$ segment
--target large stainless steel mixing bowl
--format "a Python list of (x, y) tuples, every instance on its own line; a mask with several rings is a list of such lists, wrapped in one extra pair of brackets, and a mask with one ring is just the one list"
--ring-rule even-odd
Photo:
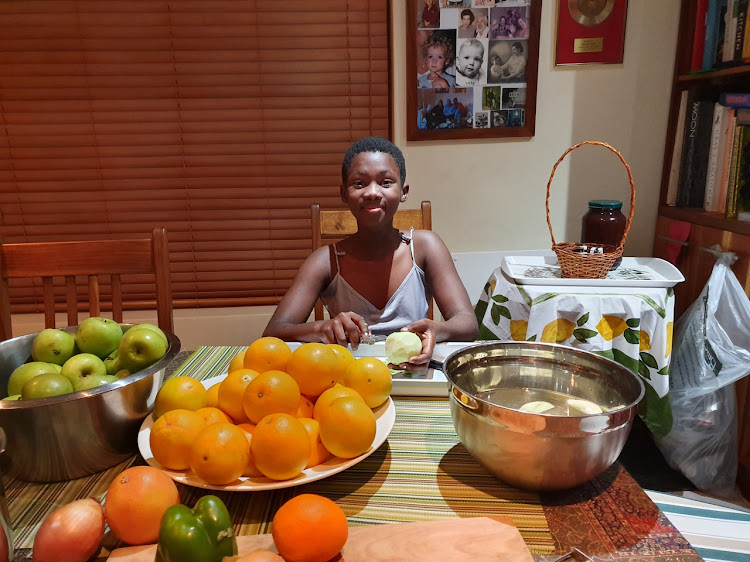
[[(559, 345), (527, 342), (491, 342), (472, 346), (453, 353), (446, 358), (443, 369), (449, 381), (451, 414), (459, 439), (473, 457), (500, 479), (517, 487), (534, 490), (554, 490), (571, 488), (592, 479), (612, 465), (619, 455), (629, 434), (638, 403), (644, 395), (644, 386), (638, 375), (617, 363), (593, 353)], [(558, 392), (591, 401), (610, 410), (600, 414), (584, 415), (555, 415), (531, 413), (493, 402), (493, 392), (498, 389), (540, 389)], [(529, 390), (530, 401), (535, 393)]]
[[(122, 461), (137, 451), (137, 436), (141, 423), (153, 408), (155, 397), (163, 379), (164, 369), (180, 350), (180, 341), (174, 334), (166, 333), (169, 345), (166, 355), (153, 365), (118, 381), (92, 389), (59, 396), (29, 401), (0, 401), (0, 424), (7, 436), (7, 448), (4, 455), (10, 473), (26, 481), (45, 482), (75, 479), (107, 469)], [(29, 358), (35, 333), (0, 342), (0, 388), (5, 391), (9, 377), (13, 370)], [(73, 333), (77, 327), (64, 328)]]

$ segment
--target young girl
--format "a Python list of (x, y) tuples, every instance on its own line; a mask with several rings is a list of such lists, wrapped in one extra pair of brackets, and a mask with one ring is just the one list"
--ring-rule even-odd
[(447, 35), (439, 31), (435, 31), (426, 39), (422, 47), (423, 53), (428, 70), (422, 74), (417, 74), (418, 78), (418, 88), (447, 88), (455, 86), (455, 77), (445, 71), (453, 64), (455, 50), (454, 41)]
[[(417, 333), (422, 340), (422, 352), (400, 367), (416, 371), (426, 369), (436, 343), (444, 341), (473, 341), (477, 335), (477, 322), (468, 295), (457, 273), (449, 251), (436, 233), (424, 230), (401, 232), (393, 226), (393, 219), (400, 203), (406, 201), (409, 190), (403, 153), (388, 140), (377, 137), (367, 137), (357, 141), (349, 147), (343, 159), (341, 197), (357, 220), (358, 231), (336, 244), (319, 248), (305, 260), (292, 284), (267, 326), (264, 335), (292, 341), (335, 343), (357, 347), (362, 337), (372, 334), (386, 335), (403, 329)], [(319, 295), (328, 309), (331, 320), (306, 322)], [(433, 295), (445, 321), (427, 320), (428, 302)]]

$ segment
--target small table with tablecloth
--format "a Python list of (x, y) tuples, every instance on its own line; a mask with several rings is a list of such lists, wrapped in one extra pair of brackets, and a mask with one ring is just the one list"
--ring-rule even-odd
[[(650, 258), (624, 258), (617, 278), (605, 280), (576, 280), (560, 279), (553, 253), (545, 256), (508, 257), (490, 276), (475, 308), (479, 326), (479, 340), (522, 340), (562, 344), (596, 353), (620, 363), (641, 376), (645, 384), (646, 394), (639, 407), (639, 414), (654, 435), (661, 438), (671, 430), (672, 420), (668, 396), (669, 374), (674, 316), (674, 296), (672, 285), (682, 279), (679, 271), (675, 275), (667, 262)], [(665, 268), (658, 282), (644, 281), (647, 275), (657, 276), (648, 266)]]

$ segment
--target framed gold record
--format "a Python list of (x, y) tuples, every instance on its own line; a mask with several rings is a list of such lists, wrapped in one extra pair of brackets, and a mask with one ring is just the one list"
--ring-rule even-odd
[(568, 0), (568, 10), (572, 19), (581, 25), (589, 27), (598, 25), (605, 21), (611, 14), (615, 6), (615, 0)]

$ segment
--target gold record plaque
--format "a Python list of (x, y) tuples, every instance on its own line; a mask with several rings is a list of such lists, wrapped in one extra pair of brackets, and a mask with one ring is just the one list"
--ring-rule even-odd
[(623, 57), (625, 24), (627, 8), (627, 0), (558, 0), (558, 21), (555, 65), (603, 63), (622, 63)]

